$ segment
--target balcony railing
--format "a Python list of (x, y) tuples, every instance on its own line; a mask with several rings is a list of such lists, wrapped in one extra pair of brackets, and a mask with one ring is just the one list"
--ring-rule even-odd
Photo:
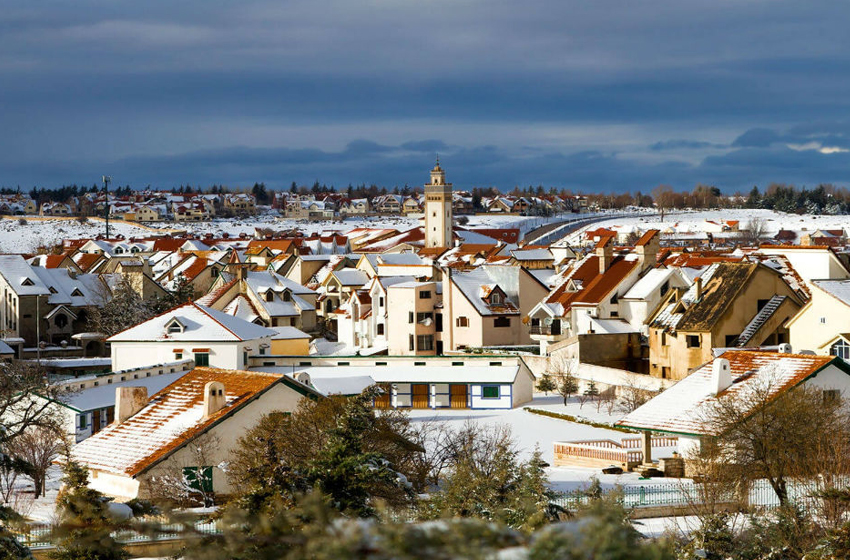
[(562, 334), (561, 328), (561, 324), (555, 324), (551, 325), (530, 325), (530, 334), (535, 335), (558, 335)]

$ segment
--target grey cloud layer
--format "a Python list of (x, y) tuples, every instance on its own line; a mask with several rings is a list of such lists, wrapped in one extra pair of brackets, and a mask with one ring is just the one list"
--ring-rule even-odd
[[(590, 188), (647, 189), (662, 181), (686, 188), (701, 180), (732, 189), (773, 180), (807, 183), (850, 180), (846, 162), (850, 49), (845, 27), (850, 7), (837, 2), (769, 0), (708, 2), (602, 0), (597, 2), (542, 0), (526, 3), (486, 0), (417, 2), (386, 0), (364, 3), (346, 1), (145, 2), (0, 2), (0, 185), (88, 182), (107, 171), (133, 184), (267, 181), (278, 186), (293, 181), (418, 183), (434, 152), (445, 152), (454, 165), (458, 184), (552, 184)], [(582, 143), (586, 131), (618, 126), (631, 127), (629, 139), (614, 133)], [(433, 120), (444, 125), (435, 135)]]

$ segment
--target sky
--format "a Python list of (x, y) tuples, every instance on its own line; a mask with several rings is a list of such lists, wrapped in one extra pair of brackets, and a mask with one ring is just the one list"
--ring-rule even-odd
[(24, 188), (96, 183), (107, 173), (116, 185), (168, 188), (182, 184), (243, 186), (262, 181), (276, 189), (297, 183), (423, 185), (437, 154), (455, 188), (540, 185), (591, 192), (650, 191), (661, 183), (688, 190), (698, 183), (717, 185), (728, 193), (777, 182), (814, 186), (820, 183), (850, 184), (850, 3), (815, 0), (582, 0), (309, 0), (303, 1), (145, 0), (41, 0), (34, 2), (0, 0), (0, 185)]

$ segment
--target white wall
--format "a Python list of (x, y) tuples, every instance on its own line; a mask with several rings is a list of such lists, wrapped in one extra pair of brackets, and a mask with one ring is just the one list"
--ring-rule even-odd
[(243, 361), (243, 352), (246, 347), (249, 356), (258, 355), (260, 344), (270, 344), (271, 338), (265, 337), (261, 339), (241, 342), (188, 342), (166, 341), (138, 342), (112, 342), (111, 347), (112, 367), (117, 370), (133, 368), (166, 363), (175, 361), (175, 349), (182, 349), (183, 358), (193, 358), (194, 354), (192, 350), (196, 348), (209, 348), (209, 366), (215, 368), (244, 370), (248, 367)]

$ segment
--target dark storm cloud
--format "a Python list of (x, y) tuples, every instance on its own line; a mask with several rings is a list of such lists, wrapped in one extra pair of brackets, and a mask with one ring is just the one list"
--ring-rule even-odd
[(502, 187), (540, 183), (604, 189), (645, 189), (662, 182), (684, 187), (711, 181), (729, 190), (768, 180), (850, 182), (845, 163), (850, 135), (850, 48), (846, 27), (850, 6), (839, 2), (776, 0), (711, 2), (601, 0), (597, 2), (542, 0), (525, 3), (497, 0), (411, 2), (395, 0), (377, 2), (248, 0), (239, 3), (150, 1), (0, 3), (0, 184), (45, 185), (93, 181), (105, 172), (121, 178), (120, 183), (162, 186), (263, 181), (286, 187), (290, 181), (421, 183), (435, 153), (445, 156), (457, 185), (490, 184)]

